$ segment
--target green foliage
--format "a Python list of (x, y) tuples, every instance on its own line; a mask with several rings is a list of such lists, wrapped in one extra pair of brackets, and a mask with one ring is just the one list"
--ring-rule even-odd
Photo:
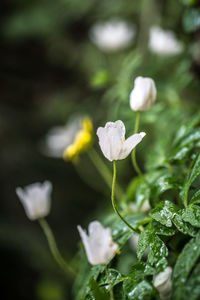
[(185, 246), (183, 250), (180, 254), (174, 268), (173, 278), (174, 290), (174, 299), (182, 299), (182, 296), (184, 292), (183, 288), (186, 283), (187, 278), (190, 272), (200, 255), (200, 233), (198, 233), (196, 237), (190, 240)]

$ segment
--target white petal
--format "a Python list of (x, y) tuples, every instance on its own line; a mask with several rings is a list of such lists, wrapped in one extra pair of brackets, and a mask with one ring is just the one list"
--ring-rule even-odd
[(110, 228), (104, 228), (98, 221), (94, 221), (89, 224), (88, 231), (89, 231), (89, 235), (87, 235), (85, 231), (84, 232), (80, 226), (78, 226), (78, 229), (85, 247), (86, 252), (88, 259), (89, 262), (94, 265), (103, 264), (107, 264), (114, 255), (118, 247), (116, 243), (113, 242)]
[(110, 161), (117, 160), (120, 154), (123, 141), (123, 140), (125, 136), (125, 127), (122, 121), (120, 120), (119, 120), (115, 122), (110, 122), (106, 123), (105, 128), (101, 127), (97, 129), (97, 135), (99, 139), (99, 144), (102, 151), (105, 157)]
[(124, 159), (130, 154), (133, 149), (134, 148), (135, 148), (137, 144), (141, 142), (143, 138), (146, 134), (147, 133), (142, 132), (141, 133), (135, 134), (131, 136), (126, 140), (125, 141), (123, 144), (123, 146), (120, 154), (118, 158), (119, 160)]
[(91, 246), (89, 240), (89, 238), (85, 230), (82, 229), (80, 225), (78, 226), (77, 227), (80, 235), (85, 248), (88, 260), (91, 264), (95, 265), (96, 263), (96, 261), (93, 255), (92, 256), (92, 251)]

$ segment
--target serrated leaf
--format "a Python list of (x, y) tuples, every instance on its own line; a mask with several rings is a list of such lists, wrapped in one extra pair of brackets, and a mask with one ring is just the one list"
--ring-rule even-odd
[(190, 203), (190, 205), (194, 204), (197, 203), (195, 204), (200, 203), (200, 190), (198, 190), (192, 197)]
[(164, 243), (158, 236), (154, 235), (153, 239), (149, 246), (148, 261), (149, 264), (151, 265), (155, 265), (157, 269), (158, 268), (164, 268), (167, 264), (167, 262), (165, 258), (168, 254), (168, 250)]
[(141, 262), (136, 264), (132, 267), (131, 268), (129, 274), (129, 278), (133, 279), (131, 280), (135, 280), (137, 281), (139, 277), (144, 278), (144, 276), (146, 276), (153, 275), (157, 273), (157, 270), (146, 263)]
[(149, 228), (145, 228), (144, 232), (143, 230), (142, 232), (139, 236), (137, 251), (137, 255), (139, 260), (141, 260), (142, 257), (145, 251), (149, 246), (151, 242), (152, 238), (152, 233)]
[(173, 203), (167, 200), (161, 202), (155, 207), (157, 208), (152, 209), (149, 214), (152, 218), (159, 222), (163, 225), (168, 226), (166, 227), (171, 227), (172, 225), (172, 220), (178, 209), (177, 208)]
[(147, 248), (148, 250), (148, 257), (147, 261), (149, 265), (155, 266), (159, 270), (165, 268), (163, 267), (167, 265), (167, 262), (165, 258), (168, 254), (168, 250), (164, 243), (155, 233), (152, 229), (152, 225), (150, 223), (141, 234), (140, 234), (138, 242), (137, 253), (138, 258), (140, 261), (142, 257)]
[(158, 235), (171, 236), (175, 234), (176, 230), (172, 228), (167, 227), (158, 222), (154, 220), (153, 219), (152, 226), (152, 230)]
[(188, 207), (182, 210), (182, 219), (186, 222), (190, 223), (192, 226), (200, 228), (200, 207), (196, 205), (191, 206), (193, 207)]
[(199, 257), (200, 255), (200, 233), (199, 231), (196, 237), (191, 239), (185, 246), (178, 258), (176, 264), (174, 268), (173, 277), (173, 284), (174, 288), (173, 289), (174, 292), (173, 299), (180, 300), (182, 299), (183, 292), (184, 290), (183, 288), (186, 282), (188, 276), (195, 263)]
[(182, 201), (185, 207), (186, 205), (187, 207), (187, 201), (188, 193), (190, 186), (192, 183), (200, 173), (200, 155), (199, 153), (195, 160), (194, 164), (190, 173), (189, 178), (188, 177), (184, 185), (180, 194)]
[(128, 277), (121, 274), (117, 270), (109, 268), (108, 271), (109, 277), (109, 281), (108, 280), (107, 276), (105, 272), (101, 274), (101, 275), (98, 282), (100, 286), (101, 285), (107, 285), (107, 288), (109, 288), (109, 283), (110, 281), (110, 283), (112, 286), (113, 287), (121, 282), (123, 282), (123, 281), (128, 279)]
[(145, 280), (142, 281), (136, 284), (136, 283), (133, 282), (135, 281), (129, 280), (125, 282), (124, 283), (124, 291), (127, 296), (128, 299), (131, 300), (147, 300), (151, 299), (151, 296), (153, 292), (153, 288), (151, 284)]
[(181, 211), (180, 214), (178, 213), (174, 216), (173, 221), (174, 225), (176, 226), (179, 231), (186, 235), (189, 235), (193, 237), (196, 236), (197, 232), (197, 230), (188, 223), (184, 222), (181, 215)]

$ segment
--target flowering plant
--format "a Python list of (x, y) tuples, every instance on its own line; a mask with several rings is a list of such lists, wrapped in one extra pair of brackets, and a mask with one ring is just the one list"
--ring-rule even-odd
[[(75, 132), (71, 144), (67, 143), (65, 129), (61, 128), (63, 139), (59, 130), (64, 160), (78, 163), (80, 154), (87, 153), (106, 184), (110, 189), (112, 210), (103, 211), (98, 220), (90, 222), (88, 228), (88, 233), (78, 224), (78, 231), (80, 235), (80, 258), (77, 265), (65, 260), (58, 249), (54, 236), (45, 218), (50, 210), (50, 193), (53, 186), (47, 180), (43, 185), (38, 183), (26, 187), (24, 191), (18, 187), (16, 191), (30, 220), (38, 220), (46, 236), (52, 254), (57, 263), (69, 278), (74, 281), (74, 299), (78, 300), (109, 299), (131, 300), (162, 299), (186, 299), (194, 289), (192, 300), (198, 299), (200, 290), (197, 284), (199, 279), (200, 239), (200, 192), (199, 187), (200, 163), (200, 136), (199, 132), (200, 116), (198, 115), (183, 126), (179, 123), (180, 130), (172, 131), (169, 137), (162, 130), (162, 125), (155, 135), (161, 135), (165, 142), (163, 147), (159, 146), (154, 150), (155, 142), (149, 149), (145, 149), (145, 141), (152, 138), (152, 132), (144, 125), (148, 123), (147, 113), (152, 110), (152, 115), (156, 118), (157, 110), (153, 111), (159, 101), (154, 104), (156, 97), (156, 88), (153, 79), (149, 78), (138, 77), (135, 81), (135, 86), (130, 95), (130, 108), (127, 101), (127, 106), (131, 112), (131, 122), (135, 121), (135, 125), (130, 136), (125, 140), (125, 124), (120, 120), (106, 123), (105, 127), (99, 127), (96, 132), (99, 144), (99, 150), (95, 150), (95, 137), (93, 133), (94, 126), (90, 118), (83, 118), (79, 130)], [(132, 162), (134, 176), (125, 188), (120, 185), (117, 175), (117, 168), (120, 160), (128, 160)], [(138, 155), (143, 157), (143, 153), (147, 153), (145, 168), (137, 160)], [(163, 117), (160, 122), (165, 122), (166, 106), (158, 112)], [(106, 159), (113, 167), (113, 173), (105, 163)], [(170, 146), (166, 147), (166, 139)]]

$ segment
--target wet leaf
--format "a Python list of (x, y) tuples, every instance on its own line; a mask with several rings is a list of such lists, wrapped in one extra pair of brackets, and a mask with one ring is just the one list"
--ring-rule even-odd
[(192, 183), (200, 173), (200, 154), (198, 154), (196, 158), (193, 166), (188, 178), (187, 178), (180, 194), (182, 201), (185, 206), (187, 206), (188, 191), (189, 191), (190, 186)]
[(166, 227), (171, 227), (172, 225), (172, 220), (174, 216), (178, 210), (176, 206), (171, 202), (167, 200), (161, 202), (155, 207), (157, 208), (152, 209), (149, 214), (150, 214), (151, 217), (162, 224), (163, 225), (168, 226)]
[(129, 300), (146, 300), (151, 299), (151, 296), (153, 292), (153, 288), (151, 284), (147, 281), (144, 280), (138, 283), (133, 282), (135, 281), (129, 280), (124, 283), (124, 290), (126, 295)]
[(188, 280), (186, 285), (185, 286), (182, 297), (183, 300), (189, 300), (187, 299), (194, 300), (198, 300), (200, 295), (200, 264), (198, 264), (195, 268), (191, 275), (190, 276)]
[(174, 286), (173, 290), (174, 292), (173, 299), (180, 300), (182, 299), (183, 289), (184, 286), (188, 276), (195, 263), (199, 257), (200, 255), (200, 233), (199, 231), (196, 237), (191, 239), (185, 246), (178, 258), (176, 264), (174, 268), (173, 277), (173, 286)]
[(200, 207), (196, 205), (191, 206), (193, 207), (188, 207), (182, 210), (182, 219), (186, 222), (190, 223), (192, 226), (200, 228)]

